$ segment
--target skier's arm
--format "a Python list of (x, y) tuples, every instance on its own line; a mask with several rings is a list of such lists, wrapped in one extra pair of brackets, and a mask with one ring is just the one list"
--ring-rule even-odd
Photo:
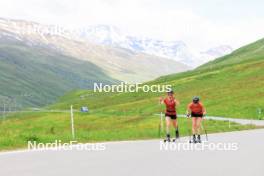
[(202, 105), (203, 108), (202, 109), (203, 115), (206, 115), (206, 110), (204, 106)]
[(176, 106), (179, 106), (180, 104), (180, 103), (176, 98), (175, 101)]
[(160, 104), (164, 104), (164, 98), (162, 97), (160, 97), (159, 102)]
[(187, 106), (187, 112), (186, 110), (187, 117), (189, 117), (191, 113), (190, 105)]
[(207, 113), (205, 108), (203, 106), (203, 115), (207, 115), (205, 114)]

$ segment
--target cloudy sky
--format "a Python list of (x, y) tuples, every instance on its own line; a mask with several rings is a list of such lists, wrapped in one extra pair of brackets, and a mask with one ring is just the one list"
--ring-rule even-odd
[(222, 44), (226, 44), (236, 48), (264, 37), (264, 0), (181, 0), (0, 0), (0, 17), (30, 20), (46, 24), (52, 24), (73, 27), (84, 27), (88, 25), (104, 24), (108, 24), (116, 26), (125, 31), (132, 34), (166, 40), (183, 40), (191, 47), (200, 50), (216, 46)]

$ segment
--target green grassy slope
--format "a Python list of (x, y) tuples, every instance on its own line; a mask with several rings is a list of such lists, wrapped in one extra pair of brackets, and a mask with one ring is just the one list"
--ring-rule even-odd
[(93, 64), (86, 61), (82, 61), (62, 55), (50, 48), (38, 47), (30, 47), (16, 41), (1, 39), (0, 42), (0, 84), (1, 82), (0, 91), (0, 99), (15, 98), (17, 102), (16, 103), (21, 105), (24, 107), (29, 106), (33, 107), (45, 105), (54, 101), (57, 97), (62, 95), (66, 92), (75, 89), (86, 88), (92, 88), (94, 82), (102, 82), (108, 84), (116, 82), (105, 74), (102, 70)]
[[(165, 76), (146, 84), (172, 84), (177, 96), (181, 103), (178, 109), (179, 114), (185, 113), (186, 106), (194, 95), (200, 95), (206, 107), (209, 115), (243, 118), (257, 118), (256, 109), (260, 107), (264, 109), (264, 91), (263, 86), (264, 76), (264, 60), (262, 45), (260, 45), (255, 56), (235, 64), (225, 64), (216, 67), (202, 68), (183, 73)], [(71, 104), (77, 112), (81, 106), (88, 106), (91, 112), (87, 113), (74, 112), (76, 133), (76, 138), (79, 142), (138, 139), (158, 138), (159, 113), (163, 109), (158, 103), (158, 97), (165, 93), (146, 93), (142, 92), (134, 93), (95, 93), (91, 91), (83, 90), (70, 92), (61, 98), (56, 104), (51, 105), (46, 109), (57, 109), (68, 110)], [(22, 113), (10, 115), (8, 118), (0, 121), (0, 150), (21, 147), (26, 147), (28, 140), (40, 142), (54, 142), (54, 140), (61, 140), (65, 142), (71, 141), (70, 124), (70, 112), (32, 112), (30, 113)], [(245, 126), (232, 123), (230, 128), (228, 121), (218, 122), (210, 120), (207, 123), (207, 129), (208, 133), (257, 128), (249, 125)], [(189, 123), (183, 118), (179, 119), (181, 137), (182, 136), (188, 135)], [(235, 55), (231, 54), (225, 59), (240, 58), (239, 54)], [(243, 56), (247, 54), (246, 50), (250, 45), (244, 48)]]
[(201, 69), (212, 68), (224, 66), (237, 64), (255, 60), (259, 60), (263, 59), (264, 51), (264, 38), (253, 43), (240, 48), (230, 54), (207, 63), (198, 68)]
[[(96, 112), (88, 114), (84, 114), (75, 112), (74, 117), (76, 133), (76, 137), (75, 141), (82, 142), (112, 141), (121, 140), (150, 139), (163, 137), (165, 136), (164, 132), (159, 136), (158, 130), (159, 116), (151, 115), (141, 112), (130, 114), (123, 112), (115, 113), (107, 112), (99, 113), (101, 112)], [(0, 151), (27, 147), (27, 142), (30, 141), (43, 142), (41, 143), (53, 142), (56, 140), (60, 140), (63, 142), (68, 142), (72, 140), (70, 126), (70, 113), (51, 113), (33, 112), (31, 113), (23, 113), (18, 115), (16, 114), (5, 120), (0, 120)], [(209, 120), (207, 123), (207, 130), (209, 133), (216, 132), (225, 132), (229, 131), (251, 129), (256, 127), (249, 125), (244, 126), (233, 123), (231, 123), (230, 129), (228, 121), (215, 121)], [(181, 136), (187, 136), (189, 132), (190, 121), (182, 117), (179, 121), (180, 131)], [(170, 134), (175, 134), (172, 130)], [(203, 135), (201, 139), (205, 139)]]
[[(258, 107), (264, 109), (264, 91), (263, 87), (264, 77), (264, 47), (263, 39), (250, 45), (246, 46), (223, 58), (222, 62), (220, 58), (216, 60), (216, 66), (212, 62), (193, 71), (172, 75), (162, 77), (146, 84), (172, 84), (176, 93), (176, 97), (180, 100), (181, 104), (178, 111), (182, 114), (185, 112), (186, 106), (194, 95), (198, 95), (201, 96), (203, 103), (206, 105), (209, 115), (242, 118), (258, 118), (257, 111)], [(133, 93), (103, 94), (84, 91), (76, 91), (68, 94), (64, 97), (56, 104), (50, 107), (52, 108), (61, 109), (67, 109), (71, 103), (78, 108), (83, 105), (88, 105), (93, 111), (117, 111), (115, 112), (130, 111), (134, 112), (143, 111), (152, 114), (158, 111), (157, 103), (158, 97), (163, 94), (151, 93), (145, 93), (141, 92), (137, 93)], [(210, 65), (215, 67), (207, 67)]]

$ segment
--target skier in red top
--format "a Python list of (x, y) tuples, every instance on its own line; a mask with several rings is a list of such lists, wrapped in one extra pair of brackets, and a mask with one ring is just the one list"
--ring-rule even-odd
[(174, 96), (174, 92), (171, 90), (170, 89), (167, 93), (167, 97), (164, 99), (162, 96), (160, 99), (160, 103), (164, 103), (166, 107), (165, 115), (166, 121), (166, 141), (170, 142), (170, 129), (171, 123), (175, 129), (175, 133), (176, 139), (179, 138), (178, 124), (177, 119), (177, 115), (176, 108), (179, 104), (179, 102)]
[[(197, 97), (194, 97), (192, 102), (188, 105), (187, 110), (187, 117), (192, 117), (192, 126), (193, 142), (196, 143), (196, 142), (201, 143), (200, 131), (202, 118), (206, 115), (206, 110), (202, 103), (200, 102), (200, 98), (196, 96)], [(197, 134), (197, 138), (196, 140), (196, 136)]]

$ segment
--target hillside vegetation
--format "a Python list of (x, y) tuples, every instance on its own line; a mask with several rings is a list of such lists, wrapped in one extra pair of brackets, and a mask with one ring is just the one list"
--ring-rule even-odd
[[(164, 133), (159, 134), (160, 112), (164, 110), (158, 103), (159, 96), (164, 96), (166, 93), (146, 93), (142, 92), (134, 93), (95, 93), (91, 91), (83, 90), (79, 90), (70, 92), (64, 96), (55, 104), (46, 107), (47, 112), (29, 112), (13, 114), (2, 120), (0, 124), (0, 135), (3, 136), (0, 140), (0, 149), (9, 149), (21, 147), (26, 147), (27, 141), (48, 142), (53, 142), (58, 139), (67, 142), (71, 140), (70, 121), (70, 112), (53, 112), (50, 110), (69, 110), (71, 104), (75, 108), (74, 118), (75, 116), (76, 139), (80, 142), (87, 142), (138, 139), (144, 139), (164, 137)], [(224, 57), (225, 61), (217, 60), (206, 65), (192, 71), (162, 77), (146, 84), (157, 84), (161, 85), (168, 84), (172, 85), (181, 104), (178, 108), (178, 114), (184, 114), (188, 103), (189, 103), (194, 95), (199, 95), (206, 107), (209, 115), (239, 118), (257, 119), (261, 117), (256, 113), (259, 108), (264, 109), (264, 88), (263, 90), (264, 72), (263, 45), (254, 48), (258, 44), (254, 43), (243, 48), (243, 52), (239, 49), (232, 54)], [(219, 121), (207, 120), (206, 124), (208, 133), (250, 129), (257, 127), (250, 125), (241, 125), (233, 123), (229, 124), (228, 121)], [(179, 128), (181, 136), (185, 136), (190, 134), (190, 124), (186, 118), (179, 118)], [(78, 112), (81, 106), (88, 106), (90, 110), (89, 113), (82, 113)], [(250, 55), (252, 46), (254, 49), (254, 56)], [(231, 59), (236, 59), (236, 63)], [(237, 58), (243, 59), (238, 61)]]
[(0, 110), (6, 109), (9, 110), (20, 109), (24, 107), (38, 107), (53, 103), (58, 97), (63, 95), (69, 91), (79, 89), (91, 89), (94, 83), (110, 84), (115, 83), (119, 80), (130, 82), (143, 82), (147, 80), (151, 80), (160, 76), (183, 71), (190, 69), (189, 67), (183, 64), (169, 59), (131, 51), (131, 50), (118, 47), (102, 46), (75, 36), (74, 34), (67, 30), (60, 33), (52, 33), (51, 28), (55, 26), (44, 25), (29, 21), (8, 19), (0, 18), (0, 79), (1, 83), (0, 88)]
[[(93, 82), (101, 82), (107, 84), (115, 83), (116, 81), (108, 76), (97, 66), (87, 61), (81, 61), (61, 54), (49, 48), (41, 47), (42, 46), (29, 47), (16, 41), (0, 38), (0, 80), (1, 84), (0, 89), (0, 101), (7, 103), (8, 101), (14, 105), (14, 101), (16, 100), (16, 106), (29, 107), (27, 106), (34, 107), (43, 106), (53, 102), (57, 99), (57, 97), (62, 95), (66, 92), (78, 88), (88, 89), (93, 87)], [(3, 104), (1, 102), (0, 109), (3, 109)]]
[(251, 44), (240, 48), (236, 50), (230, 54), (223, 57), (221, 57), (199, 67), (199, 69), (213, 68), (223, 66), (227, 66), (227, 65), (231, 66), (235, 64), (240, 64), (246, 62), (251, 62), (255, 60), (263, 60), (264, 52), (264, 39), (261, 39)]
[[(192, 97), (196, 95), (200, 96), (208, 111), (208, 115), (241, 118), (259, 118), (258, 109), (264, 110), (264, 53), (264, 40), (261, 40), (239, 49), (226, 57), (220, 58), (201, 67), (195, 70), (177, 74), (165, 76), (148, 83), (146, 84), (168, 84), (172, 85), (177, 97), (180, 101), (179, 113), (185, 113), (186, 105), (191, 101)], [(150, 93), (145, 93), (141, 92), (137, 93), (118, 93), (114, 94), (104, 93), (94, 93), (87, 91), (77, 91), (69, 93), (65, 96), (56, 104), (50, 108), (67, 109), (71, 103), (78, 108), (83, 105), (89, 106), (92, 110), (113, 111), (120, 111), (124, 110), (135, 111), (142, 111), (152, 113), (157, 112), (158, 97), (164, 94)]]

